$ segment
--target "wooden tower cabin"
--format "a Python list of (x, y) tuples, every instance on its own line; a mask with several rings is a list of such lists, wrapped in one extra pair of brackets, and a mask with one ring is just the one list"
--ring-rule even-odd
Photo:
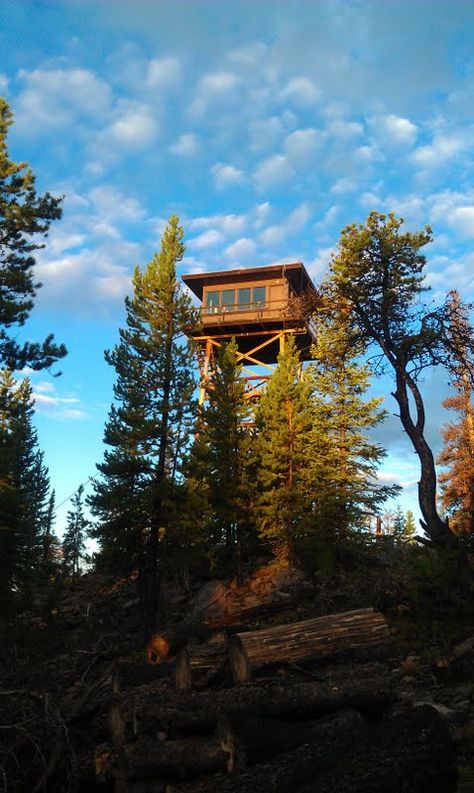
[(310, 349), (315, 337), (314, 325), (307, 318), (308, 312), (305, 308), (316, 295), (316, 290), (303, 264), (293, 263), (184, 275), (183, 281), (201, 302), (201, 327), (192, 334), (198, 345), (201, 376), (200, 405), (205, 401), (209, 375), (216, 363), (216, 354), (221, 344), (235, 338), (238, 346), (238, 355), (246, 385), (246, 397), (250, 399), (257, 398), (276, 365), (278, 354), (289, 334), (294, 335), (302, 362), (311, 358)]

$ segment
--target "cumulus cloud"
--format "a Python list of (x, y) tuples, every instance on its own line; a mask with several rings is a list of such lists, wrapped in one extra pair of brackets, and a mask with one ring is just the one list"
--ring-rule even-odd
[(321, 146), (321, 136), (316, 129), (312, 128), (300, 129), (295, 131), (285, 138), (284, 144), (285, 152), (291, 164), (296, 167), (309, 166), (314, 162), (315, 157)]
[(144, 219), (145, 213), (138, 200), (132, 196), (128, 196), (123, 193), (112, 185), (105, 184), (91, 189), (87, 195), (87, 197), (94, 211), (96, 221), (125, 221), (136, 222)]
[(468, 143), (465, 138), (458, 134), (437, 134), (430, 144), (421, 146), (414, 150), (411, 155), (411, 161), (418, 167), (423, 170), (427, 170), (441, 166), (454, 159), (464, 152)]
[(306, 268), (311, 277), (316, 281), (320, 280), (322, 276), (325, 272), (331, 259), (332, 254), (335, 253), (335, 248), (331, 247), (326, 247), (318, 250), (313, 259), (306, 264)]
[(319, 100), (321, 96), (321, 92), (314, 82), (308, 78), (303, 76), (291, 78), (284, 87), (281, 92), (281, 99), (285, 101), (292, 101), (299, 105), (306, 107), (315, 105)]
[(150, 60), (147, 67), (146, 84), (148, 88), (162, 90), (174, 88), (181, 78), (181, 65), (178, 59), (170, 57), (160, 59), (156, 58)]
[(176, 142), (170, 145), (169, 149), (172, 154), (179, 156), (187, 157), (196, 155), (199, 150), (199, 140), (196, 134), (192, 133), (186, 133), (181, 135), (180, 135)]
[(186, 227), (192, 230), (214, 228), (218, 228), (224, 235), (231, 236), (243, 233), (247, 225), (248, 221), (247, 216), (243, 214), (239, 215), (235, 214), (219, 214), (213, 215), (190, 218), (186, 221)]
[(268, 51), (267, 46), (261, 42), (254, 42), (246, 46), (229, 52), (227, 56), (229, 61), (240, 65), (253, 67), (263, 59)]
[(258, 152), (271, 149), (281, 140), (286, 131), (283, 119), (279, 116), (271, 116), (271, 117), (254, 120), (249, 124), (249, 144), (252, 151)]
[(233, 263), (238, 264), (245, 264), (255, 259), (257, 249), (254, 240), (247, 238), (240, 238), (225, 248), (224, 253), (225, 257)]
[(389, 143), (405, 145), (411, 145), (415, 142), (417, 135), (417, 126), (407, 118), (391, 114), (377, 117), (370, 120), (372, 126), (377, 134), (379, 134)]
[(110, 110), (112, 98), (109, 85), (87, 69), (57, 69), (20, 70), (19, 78), (25, 87), (21, 91), (16, 101), (16, 127), (23, 132), (32, 130), (36, 134), (44, 129), (59, 128), (72, 124), (76, 119), (80, 121), (85, 116), (89, 120), (101, 120)]
[(271, 246), (279, 243), (286, 238), (296, 233), (301, 230), (311, 217), (311, 207), (307, 202), (303, 202), (291, 212), (285, 219), (274, 225), (267, 227), (260, 235), (259, 239), (263, 244)]
[(254, 172), (254, 183), (258, 190), (265, 190), (269, 188), (275, 188), (291, 180), (293, 174), (293, 170), (288, 160), (288, 158), (282, 155), (275, 155), (264, 160), (258, 164)]
[(456, 233), (465, 238), (469, 238), (474, 236), (474, 192), (470, 191), (466, 193), (451, 190), (447, 190), (430, 195), (427, 199), (430, 205), (430, 221), (435, 224), (443, 224), (456, 231)]
[(119, 104), (115, 114), (117, 118), (101, 133), (101, 143), (107, 147), (114, 146), (130, 150), (140, 150), (151, 144), (158, 134), (158, 125), (154, 115), (153, 108), (149, 104), (124, 101)]
[(219, 163), (213, 166), (212, 170), (215, 186), (219, 189), (224, 189), (228, 187), (233, 187), (244, 182), (244, 172), (230, 165)]
[(353, 179), (347, 177), (343, 177), (338, 179), (330, 189), (330, 192), (336, 194), (343, 194), (355, 191), (357, 188), (357, 182)]
[(343, 120), (344, 119), (336, 119), (328, 123), (327, 132), (330, 137), (337, 140), (348, 141), (361, 136), (364, 131), (363, 125), (358, 122)]
[(190, 112), (192, 116), (200, 117), (205, 114), (209, 107), (216, 105), (218, 106), (224, 103), (232, 102), (235, 96), (235, 91), (240, 83), (240, 79), (236, 74), (226, 71), (217, 71), (205, 74), (198, 82), (195, 98), (190, 107)]
[(189, 240), (189, 246), (200, 250), (216, 246), (222, 244), (225, 238), (223, 234), (215, 229), (209, 229), (193, 239)]

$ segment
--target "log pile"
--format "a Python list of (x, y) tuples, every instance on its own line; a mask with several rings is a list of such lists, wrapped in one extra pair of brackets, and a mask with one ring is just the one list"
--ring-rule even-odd
[[(112, 783), (120, 793), (150, 793), (154, 791), (232, 793), (266, 790), (270, 793), (328, 793), (332, 791), (370, 793), (377, 791), (419, 793), (450, 793), (455, 790), (451, 741), (446, 725), (436, 711), (428, 707), (412, 709), (394, 717), (390, 713), (394, 700), (389, 669), (381, 663), (352, 663), (308, 674), (310, 681), (285, 677), (257, 677), (258, 671), (276, 663), (281, 664), (326, 659), (357, 648), (385, 645), (391, 635), (383, 617), (369, 609), (359, 610), (257, 631), (242, 632), (212, 650), (227, 667), (227, 686), (192, 690), (194, 672), (206, 666), (204, 649), (183, 648), (176, 662), (176, 687), (147, 687), (119, 696), (115, 679), (109, 707), (109, 740), (96, 748), (95, 761), (97, 790)], [(246, 678), (235, 671), (233, 656), (236, 646), (246, 661)], [(255, 681), (248, 683), (249, 671), (254, 673)], [(231, 667), (234, 684), (229, 686)]]

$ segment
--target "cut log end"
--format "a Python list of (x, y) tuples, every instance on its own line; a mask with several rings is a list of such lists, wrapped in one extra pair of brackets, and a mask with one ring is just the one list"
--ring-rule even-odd
[(236, 635), (229, 638), (228, 653), (230, 666), (233, 680), (235, 684), (243, 684), (251, 681), (252, 677), (251, 667), (248, 655), (244, 646), (239, 636)]

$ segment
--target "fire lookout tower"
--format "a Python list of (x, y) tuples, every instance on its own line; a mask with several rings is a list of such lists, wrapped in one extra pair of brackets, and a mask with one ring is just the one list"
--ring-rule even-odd
[(242, 367), (242, 375), (246, 382), (246, 399), (257, 398), (276, 365), (278, 354), (289, 334), (294, 336), (302, 362), (311, 358), (310, 349), (315, 337), (315, 330), (304, 309), (307, 297), (317, 293), (303, 263), (297, 262), (286, 264), (275, 264), (266, 266), (186, 275), (182, 279), (201, 302), (201, 326), (192, 334), (198, 346), (201, 376), (200, 405), (205, 401), (208, 379), (216, 363), (216, 354), (221, 344), (235, 338), (238, 348), (238, 360)]

